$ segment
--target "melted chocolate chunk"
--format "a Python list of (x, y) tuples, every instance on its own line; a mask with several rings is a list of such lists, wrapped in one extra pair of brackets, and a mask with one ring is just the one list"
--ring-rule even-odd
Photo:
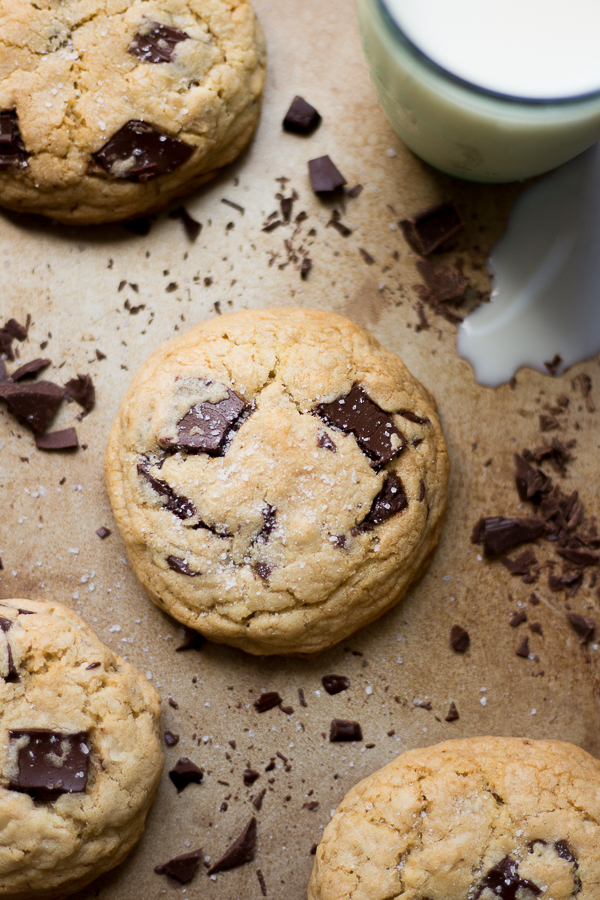
[(407, 443), (394, 424), (392, 417), (373, 402), (361, 386), (355, 383), (348, 395), (329, 403), (319, 404), (315, 410), (316, 414), (329, 425), (345, 433), (353, 433), (361, 450), (371, 459), (374, 466), (381, 466), (398, 456)]
[(424, 256), (428, 255), (437, 249), (446, 241), (462, 229), (463, 223), (452, 201), (446, 201), (418, 213), (411, 217), (401, 220), (400, 224), (405, 238), (412, 248)]
[(257, 542), (259, 541), (265, 543), (267, 542), (276, 524), (276, 508), (265, 502), (262, 511), (264, 522), (264, 524), (254, 540)]
[(346, 677), (332, 674), (330, 675), (323, 676), (322, 681), (323, 686), (328, 694), (333, 695), (337, 694), (347, 689), (350, 685), (350, 680)]
[(29, 155), (26, 150), (21, 137), (16, 110), (0, 112), (0, 171), (4, 171), (12, 168), (24, 168), (28, 165), (27, 160)]
[(106, 142), (102, 148), (92, 155), (95, 162), (113, 177), (134, 182), (146, 182), (174, 171), (188, 160), (196, 148), (176, 138), (169, 137), (154, 127), (139, 120), (131, 120)]
[(567, 619), (579, 637), (579, 643), (583, 645), (589, 641), (593, 636), (595, 629), (595, 619), (572, 612), (567, 612)]
[(9, 789), (26, 793), (40, 801), (51, 801), (63, 794), (85, 792), (87, 784), (89, 755), (87, 732), (68, 734), (39, 729), (18, 729), (9, 731), (10, 740), (20, 744), (18, 752), (18, 774), (9, 784)]
[(387, 520), (408, 507), (408, 501), (400, 478), (393, 473), (386, 476), (382, 489), (374, 499), (369, 513), (358, 527), (358, 531), (368, 531)]
[(470, 644), (470, 637), (467, 631), (459, 625), (457, 624), (451, 627), (450, 642), (452, 647), (456, 652), (463, 653), (467, 650)]
[(347, 182), (343, 176), (332, 161), (328, 155), (309, 161), (309, 173), (312, 187), (314, 192), (328, 194), (333, 192), (344, 186)]
[(522, 543), (534, 541), (538, 537), (542, 536), (546, 531), (546, 523), (542, 518), (532, 517), (507, 518), (500, 516), (494, 517), (483, 517), (476, 524), (473, 530), (471, 538), (472, 543), (483, 543), (485, 555), (490, 556), (498, 554)]
[[(16, 683), (21, 680), (15, 665), (10, 644), (7, 636), (6, 640), (7, 650), (7, 672), (6, 676), (3, 676), (5, 682), (10, 683)], [(12, 621), (0, 615), (0, 627), (5, 634), (7, 635), (12, 625)]]
[(51, 364), (51, 359), (38, 358), (24, 364), (12, 372), (10, 377), (14, 383), (15, 382), (27, 377), (31, 377), (47, 367)]
[(256, 770), (249, 768), (245, 768), (243, 775), (243, 781), (245, 786), (250, 786), (260, 777), (260, 773)]
[(168, 556), (166, 561), (170, 569), (180, 574), (192, 577), (200, 576), (202, 573), (191, 569), (187, 560), (186, 559), (173, 556)]
[(86, 374), (78, 374), (76, 378), (70, 379), (65, 386), (65, 390), (67, 394), (83, 407), (86, 413), (92, 410), (95, 403), (95, 389), (91, 377)]
[(455, 702), (451, 700), (448, 712), (445, 718), (445, 722), (450, 722), (458, 720), (460, 717)]
[(576, 863), (576, 859), (569, 846), (566, 841), (561, 840), (554, 844), (557, 854), (560, 858), (572, 863)]
[(4, 400), (10, 412), (21, 423), (31, 428), (34, 432), (41, 433), (46, 429), (54, 416), (65, 394), (64, 388), (50, 382), (43, 381), (32, 383), (13, 383), (9, 381), (2, 381), (0, 385), (0, 399)]
[(233, 842), (223, 855), (208, 871), (208, 875), (236, 868), (252, 860), (255, 856), (257, 829), (257, 819), (253, 816), (237, 839)]
[(516, 655), (523, 658), (529, 658), (530, 652), (529, 639), (526, 635), (519, 644), (515, 651)]
[(330, 728), (330, 734), (329, 738), (330, 742), (341, 742), (362, 741), (362, 728), (358, 722), (340, 719), (333, 719)]
[(128, 49), (129, 53), (149, 63), (171, 63), (174, 50), (177, 44), (188, 39), (189, 35), (183, 31), (155, 22), (148, 22), (143, 32), (138, 32)]
[(288, 110), (282, 123), (284, 130), (297, 134), (308, 135), (312, 133), (320, 124), (322, 117), (315, 108), (308, 103), (300, 96), (296, 96), (293, 100)]
[(154, 868), (154, 873), (170, 875), (182, 884), (186, 884), (191, 881), (201, 860), (202, 847), (194, 851), (175, 857), (164, 864), (159, 865)]
[(169, 771), (169, 777), (177, 789), (178, 793), (182, 792), (189, 784), (194, 783), (199, 784), (203, 781), (204, 775), (204, 770), (200, 768), (187, 757), (181, 757), (178, 761), (173, 769)]
[(517, 900), (517, 895), (521, 890), (528, 891), (536, 896), (541, 893), (541, 889), (534, 883), (526, 879), (521, 878), (518, 874), (518, 864), (508, 856), (491, 868), (485, 876), (479, 888), (476, 898), (480, 897), (484, 889), (488, 889), (501, 900)]
[(168, 484), (160, 479), (155, 478), (150, 472), (152, 464), (149, 460), (145, 460), (137, 464), (137, 468), (138, 474), (146, 479), (156, 493), (166, 498), (167, 502), (162, 507), (166, 509), (182, 520), (192, 517), (196, 515), (196, 510), (193, 501), (185, 497), (176, 494)]
[(229, 389), (227, 398), (216, 403), (202, 402), (193, 407), (177, 424), (178, 434), (176, 439), (161, 441), (161, 446), (189, 452), (205, 452), (212, 455), (221, 455), (231, 431), (241, 426), (240, 417), (250, 409), (243, 399)]
[(258, 713), (263, 713), (272, 709), (278, 706), (282, 703), (282, 699), (278, 692), (271, 691), (269, 692), (262, 693), (260, 697), (254, 700), (253, 704)]
[(328, 434), (324, 429), (320, 429), (317, 436), (317, 444), (319, 448), (328, 450), (329, 451), (335, 453), (337, 452), (337, 448), (335, 444)]
[(68, 428), (66, 429), (35, 436), (36, 447), (41, 450), (48, 451), (60, 451), (76, 449), (79, 447), (77, 434), (74, 428)]

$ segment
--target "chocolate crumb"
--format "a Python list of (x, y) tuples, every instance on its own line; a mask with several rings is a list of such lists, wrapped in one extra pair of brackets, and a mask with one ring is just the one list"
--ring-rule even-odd
[(111, 530), (103, 526), (103, 527), (98, 528), (95, 533), (102, 539), (104, 539), (111, 535)]
[(516, 628), (521, 624), (527, 621), (527, 615), (525, 611), (521, 610), (520, 611), (512, 612), (509, 619), (509, 624), (512, 628)]
[(329, 738), (330, 742), (338, 742), (361, 741), (363, 738), (361, 726), (358, 722), (341, 719), (332, 719)]
[(194, 783), (200, 784), (204, 777), (204, 770), (200, 768), (187, 757), (181, 757), (178, 761), (173, 769), (168, 773), (171, 780), (177, 789), (180, 794), (189, 784)]
[(448, 712), (445, 718), (445, 722), (450, 722), (455, 721), (459, 719), (459, 713), (456, 706), (455, 702), (451, 700)]
[(307, 704), (305, 696), (304, 691), (302, 688), (298, 688), (298, 694), (300, 706), (306, 709), (308, 704)]
[(593, 636), (595, 629), (595, 620), (590, 617), (571, 612), (567, 612), (567, 618), (573, 628), (579, 637), (579, 643), (583, 645), (590, 641)]
[(318, 810), (320, 806), (319, 801), (313, 800), (312, 801), (308, 801), (303, 803), (303, 808), (313, 811)]
[(452, 647), (456, 652), (463, 653), (467, 650), (470, 644), (470, 637), (467, 631), (456, 623), (451, 629), (450, 636), (450, 642)]
[(60, 431), (52, 432), (39, 435), (35, 435), (35, 440), (36, 446), (39, 450), (50, 451), (60, 451), (77, 449), (79, 445), (77, 435), (74, 428), (69, 428)]
[(551, 361), (545, 361), (544, 364), (550, 375), (556, 375), (561, 366), (563, 361), (561, 356), (556, 353)]
[(177, 880), (182, 884), (186, 884), (191, 881), (201, 860), (202, 848), (198, 848), (197, 850), (175, 857), (164, 864), (159, 865), (154, 868), (154, 872), (158, 874), (165, 874), (169, 875)]
[(282, 127), (288, 132), (303, 135), (309, 135), (317, 129), (322, 120), (321, 116), (316, 109), (301, 97), (297, 95), (293, 100), (283, 120)]
[(429, 711), (432, 709), (432, 705), (430, 701), (422, 701), (414, 698), (413, 703), (413, 707), (421, 708)]
[(105, 354), (100, 350), (96, 348), (95, 353), (96, 357), (98, 361), (101, 361), (107, 358)]
[(174, 709), (179, 709), (179, 705), (172, 697), (168, 697), (168, 702), (170, 707)]
[(257, 770), (249, 768), (245, 768), (243, 775), (243, 781), (245, 786), (251, 786), (260, 777), (260, 773)]
[(328, 676), (323, 676), (322, 681), (323, 686), (328, 694), (333, 695), (337, 694), (347, 689), (350, 685), (350, 681), (346, 676), (332, 675), (326, 675)]
[(262, 872), (260, 868), (256, 870), (257, 877), (261, 890), (262, 895), (265, 897), (267, 896), (267, 889), (264, 877)]
[(342, 187), (347, 183), (346, 180), (332, 161), (328, 155), (309, 161), (309, 173), (312, 187), (314, 192), (318, 194), (329, 194)]
[(278, 706), (282, 703), (282, 699), (278, 692), (271, 691), (273, 692), (265, 692), (261, 694), (261, 696), (253, 701), (253, 705), (258, 713), (263, 713), (272, 709)]
[(529, 627), (532, 632), (537, 634), (541, 636), (543, 635), (543, 631), (542, 626), (540, 622), (534, 622), (529, 625)]
[(89, 414), (95, 403), (95, 389), (91, 377), (87, 375), (78, 374), (77, 377), (68, 381), (65, 386), (65, 392), (84, 408), (85, 412)]
[(252, 803), (256, 810), (259, 811), (261, 810), (263, 801), (266, 794), (266, 788), (262, 788), (260, 792), (252, 799)]
[(530, 653), (529, 643), (529, 639), (526, 635), (520, 643), (516, 649), (515, 654), (523, 658), (528, 658)]
[(179, 735), (174, 733), (169, 730), (164, 730), (163, 734), (164, 740), (167, 746), (172, 747), (178, 744), (179, 740)]
[(209, 869), (207, 874), (210, 875), (236, 868), (254, 859), (256, 847), (257, 825), (257, 819), (253, 816), (237, 839), (230, 845), (223, 856)]

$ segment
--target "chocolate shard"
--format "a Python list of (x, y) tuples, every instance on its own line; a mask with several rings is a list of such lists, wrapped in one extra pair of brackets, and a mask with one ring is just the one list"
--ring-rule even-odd
[(198, 766), (187, 757), (181, 757), (178, 761), (173, 769), (169, 771), (169, 777), (177, 789), (180, 794), (189, 784), (194, 783), (199, 784), (203, 781), (204, 775), (204, 770)]
[(167, 500), (163, 507), (182, 520), (196, 516), (196, 510), (193, 501), (175, 493), (171, 487), (165, 482), (160, 479), (155, 478), (150, 472), (153, 463), (146, 459), (144, 461), (137, 464), (137, 468), (138, 474), (147, 480), (155, 492)]
[(256, 871), (256, 873), (259, 884), (263, 897), (267, 897), (267, 888), (265, 880), (261, 869), (259, 867)]
[(490, 556), (496, 555), (522, 543), (530, 542), (543, 535), (546, 531), (546, 523), (543, 519), (536, 517), (529, 517), (507, 518), (500, 516), (494, 517), (482, 517), (476, 524), (473, 530), (471, 538), (472, 543), (483, 543), (485, 555)]
[(518, 873), (518, 863), (507, 856), (488, 871), (481, 883), (474, 900), (477, 900), (486, 888), (496, 897), (500, 900), (516, 900), (522, 896), (522, 892), (529, 892), (536, 896), (541, 893), (541, 888), (531, 881), (520, 877)]
[(325, 429), (320, 429), (317, 435), (317, 444), (319, 448), (328, 450), (329, 451), (335, 453), (337, 452), (337, 448), (333, 440), (329, 436)]
[(450, 636), (450, 642), (452, 647), (456, 652), (463, 653), (467, 650), (470, 644), (470, 637), (467, 631), (456, 623), (451, 629)]
[(178, 734), (172, 732), (172, 731), (165, 729), (163, 732), (163, 737), (166, 745), (170, 747), (176, 746), (179, 742), (180, 738)]
[(14, 383), (6, 381), (0, 383), (0, 399), (4, 400), (13, 416), (21, 423), (31, 428), (34, 432), (41, 433), (46, 429), (54, 416), (64, 396), (65, 389), (50, 382), (41, 381), (32, 383)]
[(13, 110), (0, 112), (0, 171), (16, 168), (26, 168), (29, 154), (26, 150), (20, 134), (17, 112)]
[(451, 701), (447, 715), (445, 717), (445, 722), (450, 722), (458, 720), (460, 717), (455, 702)]
[(253, 798), (251, 802), (257, 811), (261, 811), (263, 801), (266, 794), (266, 788), (262, 788), (260, 792)]
[(521, 641), (515, 650), (515, 654), (523, 658), (528, 658), (530, 654), (529, 639), (526, 635)]
[(70, 380), (66, 383), (65, 388), (66, 394), (72, 398), (83, 407), (86, 413), (91, 411), (95, 403), (95, 389), (91, 377), (86, 374), (78, 374), (77, 377)]
[(556, 576), (551, 573), (548, 577), (548, 585), (553, 592), (558, 592), (563, 590), (572, 589), (579, 586), (583, 580), (583, 570), (578, 570), (567, 575), (560, 576)]
[(187, 560), (186, 559), (173, 556), (168, 556), (166, 559), (169, 568), (177, 573), (190, 577), (196, 577), (201, 575), (202, 573), (191, 569)]
[(341, 742), (362, 741), (363, 737), (361, 727), (359, 722), (341, 719), (333, 719), (330, 726), (330, 734), (329, 738), (330, 742)]
[(313, 191), (318, 194), (329, 194), (344, 186), (347, 182), (328, 155), (309, 161), (309, 173)]
[(347, 395), (329, 403), (319, 404), (314, 411), (327, 424), (347, 434), (353, 433), (359, 446), (375, 467), (383, 465), (399, 455), (406, 445), (406, 440), (396, 427), (390, 414), (384, 411), (373, 401), (359, 384), (355, 384)]
[(567, 612), (567, 619), (579, 637), (579, 643), (583, 645), (589, 641), (593, 636), (595, 629), (595, 619), (572, 612)]
[(257, 826), (257, 819), (253, 816), (247, 824), (242, 832), (238, 837), (229, 847), (221, 858), (208, 870), (207, 874), (210, 875), (236, 868), (254, 859), (256, 848)]
[(10, 377), (14, 383), (24, 378), (33, 376), (50, 365), (52, 360), (44, 358), (37, 358), (25, 364), (14, 370), (10, 376)]
[(84, 793), (87, 785), (89, 754), (88, 735), (86, 731), (70, 734), (41, 729), (12, 729), (9, 731), (10, 741), (18, 744), (18, 773), (9, 783), (9, 789), (27, 793), (39, 801), (51, 801), (66, 793)]
[(189, 35), (185, 32), (153, 21), (146, 21), (139, 30), (129, 48), (128, 52), (146, 62), (158, 64), (171, 62), (174, 50), (177, 44), (188, 39)]
[(282, 699), (278, 692), (272, 691), (262, 693), (259, 698), (254, 700), (253, 704), (258, 713), (263, 713), (272, 709), (278, 706), (282, 703)]
[(202, 848), (198, 848), (197, 850), (175, 857), (164, 864), (159, 865), (154, 868), (154, 873), (170, 875), (182, 884), (186, 884), (191, 881), (201, 860)]
[(559, 547), (556, 552), (562, 557), (575, 565), (579, 567), (596, 566), (600, 565), (600, 554), (587, 550), (582, 549), (564, 548)]
[(243, 782), (245, 786), (250, 786), (260, 777), (260, 773), (256, 770), (249, 768), (245, 768), (243, 775)]
[(79, 446), (77, 434), (74, 428), (68, 428), (63, 430), (43, 434), (35, 436), (36, 447), (40, 450), (49, 451), (60, 451), (77, 449)]
[(411, 247), (423, 256), (427, 256), (439, 248), (462, 229), (463, 225), (461, 218), (452, 201), (449, 200), (431, 207), (399, 222), (405, 238)]
[(249, 410), (249, 406), (233, 391), (228, 389), (226, 398), (216, 403), (202, 402), (195, 405), (177, 424), (177, 439), (165, 439), (160, 442), (162, 447), (191, 452), (205, 452), (212, 455), (221, 455), (224, 445), (232, 430), (238, 423), (243, 414)]
[(100, 539), (104, 539), (111, 535), (111, 530), (103, 526), (99, 528), (95, 532)]
[(327, 693), (331, 695), (337, 694), (347, 689), (350, 685), (350, 681), (347, 677), (333, 674), (329, 675), (323, 676), (322, 681), (323, 686)]
[(195, 147), (176, 138), (170, 137), (152, 126), (140, 120), (130, 120), (104, 144), (102, 148), (92, 155), (95, 162), (110, 175), (118, 179), (144, 183), (166, 174), (170, 174), (187, 161), (194, 154)]
[(531, 566), (537, 564), (537, 559), (533, 550), (530, 547), (514, 559), (506, 557), (502, 557), (502, 562), (510, 572), (513, 575), (529, 575), (530, 573)]
[(412, 411), (407, 409), (402, 409), (398, 411), (398, 415), (416, 424), (423, 425), (429, 424), (430, 420), (428, 418), (422, 417), (418, 415)]
[(169, 219), (179, 219), (182, 223), (187, 236), (191, 242), (195, 242), (200, 233), (202, 228), (202, 224), (192, 217), (184, 206), (181, 206), (169, 213)]
[(396, 474), (386, 474), (382, 489), (374, 499), (372, 506), (367, 515), (357, 528), (359, 532), (369, 531), (375, 526), (381, 524), (396, 514), (405, 510), (408, 506), (408, 501), (400, 478)]
[(297, 95), (293, 100), (284, 118), (282, 125), (284, 130), (294, 133), (304, 135), (308, 135), (314, 132), (321, 122), (322, 117), (314, 107), (305, 101), (302, 97)]

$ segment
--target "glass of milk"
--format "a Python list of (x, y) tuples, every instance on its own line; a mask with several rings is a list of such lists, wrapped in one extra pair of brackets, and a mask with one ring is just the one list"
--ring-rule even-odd
[(364, 50), (377, 96), (392, 127), (411, 150), (435, 167), (454, 176), (480, 182), (507, 182), (541, 174), (571, 159), (600, 139), (600, 0), (393, 0), (357, 0), (358, 16)]

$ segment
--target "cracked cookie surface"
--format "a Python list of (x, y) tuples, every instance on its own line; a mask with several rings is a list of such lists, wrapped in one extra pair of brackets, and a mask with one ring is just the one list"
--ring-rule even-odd
[(325, 830), (318, 849), (308, 892), (308, 900), (494, 900), (575, 900), (596, 900), (600, 882), (600, 762), (576, 746), (564, 742), (494, 737), (449, 741), (425, 749), (411, 750), (355, 786), (345, 797)]
[(77, 614), (58, 603), (17, 599), (0, 603), (0, 827), (0, 896), (7, 900), (58, 899), (82, 887), (102, 873), (119, 864), (139, 839), (162, 772), (163, 758), (159, 735), (160, 697), (139, 672), (107, 648)]
[(397, 602), (420, 572), (439, 537), (446, 501), (448, 458), (433, 400), (399, 360), (364, 331), (339, 315), (311, 310), (288, 309), (238, 313), (213, 319), (158, 349), (136, 375), (113, 424), (106, 459), (107, 484), (115, 516), (137, 576), (154, 602), (185, 624), (213, 639), (259, 654), (315, 655), (377, 618)]
[(257, 124), (265, 76), (266, 56), (263, 34), (248, 0), (48, 0), (0, 0), (0, 204), (13, 210), (44, 214), (63, 222), (98, 223), (135, 217), (161, 208), (173, 197), (188, 193), (242, 153)]

